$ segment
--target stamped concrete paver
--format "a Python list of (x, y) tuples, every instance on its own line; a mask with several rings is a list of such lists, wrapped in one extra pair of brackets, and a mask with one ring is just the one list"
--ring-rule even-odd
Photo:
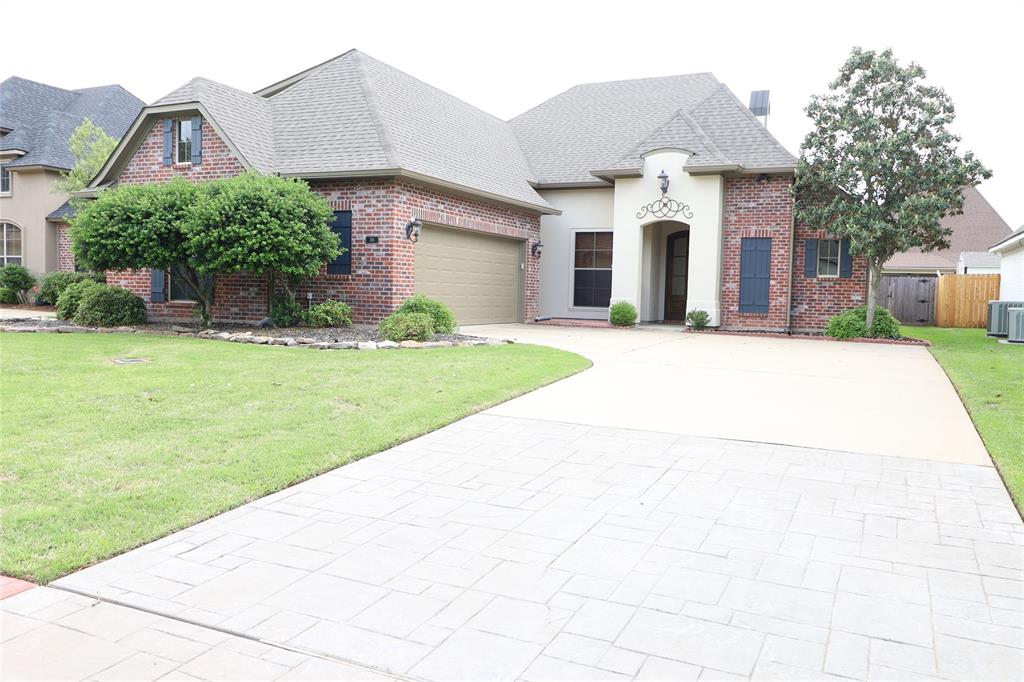
[[(908, 677), (1014, 679), (1024, 665), (1024, 529), (993, 467), (742, 442), (484, 414), (476, 416), (275, 494), (55, 582), (62, 589), (38, 588), (2, 601), (4, 677), (57, 675), (85, 679), (170, 676), (220, 679), (235, 669), (254, 679), (326, 679), (363, 673), (428, 680), (663, 679), (888, 679)], [(56, 646), (89, 650), (84, 656), (53, 662), (38, 653)]]

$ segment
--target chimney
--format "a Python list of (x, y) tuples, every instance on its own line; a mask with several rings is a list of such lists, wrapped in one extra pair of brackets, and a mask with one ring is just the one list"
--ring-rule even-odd
[(769, 98), (769, 90), (751, 91), (749, 108), (753, 115), (766, 127), (768, 115), (770, 111)]

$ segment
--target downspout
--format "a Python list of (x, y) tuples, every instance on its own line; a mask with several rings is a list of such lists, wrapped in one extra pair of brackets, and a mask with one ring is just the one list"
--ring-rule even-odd
[(789, 269), (787, 285), (786, 322), (785, 328), (785, 332), (788, 336), (792, 334), (792, 326), (791, 322), (792, 312), (792, 296), (794, 269), (793, 266), (793, 260), (795, 249), (795, 214), (794, 212), (795, 200), (794, 196), (791, 203), (790, 220)]

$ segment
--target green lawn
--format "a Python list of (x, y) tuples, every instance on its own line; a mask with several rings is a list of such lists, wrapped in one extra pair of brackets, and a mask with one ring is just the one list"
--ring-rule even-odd
[(986, 336), (985, 330), (924, 327), (903, 327), (902, 332), (907, 336), (929, 340), (933, 344), (930, 349), (955, 386), (986, 446), (1001, 473), (1018, 509), (1024, 511), (1024, 346), (1002, 343)]
[[(0, 338), (0, 404), (3, 426), (0, 447), (0, 573), (43, 583), (348, 462), (379, 451), (588, 367), (590, 362), (574, 354), (538, 346), (512, 345), (422, 350), (329, 352), (154, 336), (114, 334), (3, 334)], [(148, 364), (114, 365), (114, 358), (146, 357)]]

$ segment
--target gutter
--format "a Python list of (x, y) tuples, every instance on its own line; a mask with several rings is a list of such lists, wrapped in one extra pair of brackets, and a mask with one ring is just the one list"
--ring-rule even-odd
[(792, 335), (792, 293), (793, 287), (794, 265), (793, 261), (795, 250), (795, 214), (793, 209), (795, 208), (795, 196), (793, 196), (790, 217), (789, 270), (787, 284), (787, 296), (785, 334)]

